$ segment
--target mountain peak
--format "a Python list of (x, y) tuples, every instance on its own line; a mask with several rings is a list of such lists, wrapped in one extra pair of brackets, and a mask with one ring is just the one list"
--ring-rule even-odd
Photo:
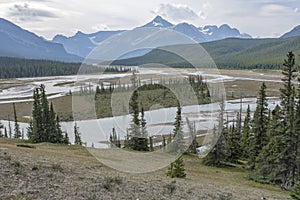
[(167, 28), (168, 28), (172, 26), (174, 26), (174, 25), (166, 20), (160, 16), (159, 15), (157, 16), (150, 22), (143, 26), (141, 27), (149, 27), (147, 28), (152, 27)]

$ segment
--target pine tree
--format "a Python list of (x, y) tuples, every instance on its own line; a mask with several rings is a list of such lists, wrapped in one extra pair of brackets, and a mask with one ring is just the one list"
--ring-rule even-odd
[(171, 143), (170, 148), (171, 152), (173, 153), (180, 154), (184, 153), (186, 148), (185, 145), (184, 137), (183, 133), (183, 129), (182, 127), (183, 125), (181, 112), (181, 108), (179, 104), (178, 102), (177, 109), (174, 125), (173, 134), (173, 143)]
[(8, 134), (6, 126), (4, 129), (4, 137), (7, 138), (8, 138)]
[(190, 122), (188, 118), (186, 118), (186, 120), (189, 130), (190, 136), (192, 141), (190, 146), (187, 152), (194, 154), (198, 153), (197, 152), (197, 148), (199, 147), (199, 145), (197, 141), (196, 128), (195, 123), (193, 124)]
[(148, 138), (146, 128), (146, 121), (144, 117), (144, 110), (142, 109), (141, 115), (141, 119), (139, 119), (139, 114), (138, 97), (138, 92), (136, 89), (133, 93), (131, 100), (130, 106), (133, 112), (132, 116), (133, 116), (131, 124), (130, 125), (128, 142), (127, 140), (126, 143), (125, 147), (133, 150), (140, 151), (149, 151), (148, 142)]
[(153, 141), (153, 137), (151, 135), (149, 138), (149, 144), (150, 148), (149, 146), (149, 151), (154, 151)]
[(121, 142), (116, 132), (115, 127), (114, 129), (113, 127), (112, 132), (110, 136), (110, 139), (111, 147), (116, 147), (121, 148)]
[(250, 142), (251, 122), (251, 113), (249, 104), (247, 110), (246, 115), (244, 120), (244, 124), (242, 128), (242, 136), (241, 141), (242, 157), (244, 158), (248, 158), (249, 154)]
[(34, 101), (33, 103), (32, 118), (27, 132), (29, 140), (34, 143), (46, 142), (57, 143), (64, 143), (64, 137), (60, 125), (59, 117), (56, 114), (54, 110), (53, 104), (51, 102), (50, 107), (46, 94), (45, 87), (46, 86), (42, 85), (35, 89), (33, 93), (33, 97)]
[(21, 138), (22, 135), (21, 134), (20, 128), (17, 117), (15, 103), (13, 103), (13, 107), (14, 117), (15, 126), (14, 131), (15, 131), (14, 138), (18, 138), (17, 139)]
[(69, 145), (70, 143), (70, 141), (67, 131), (64, 136), (64, 138), (63, 143)]
[[(290, 189), (296, 182), (299, 177), (299, 145), (299, 124), (300, 104), (295, 99), (296, 93), (295, 88), (292, 82), (295, 77), (295, 58), (293, 53), (289, 51), (287, 58), (284, 62), (283, 72), (283, 88), (280, 89), (281, 93), (281, 107), (276, 107), (272, 113), (272, 117), (269, 124), (269, 132), (270, 139), (268, 144), (263, 149), (257, 160), (258, 161), (257, 170), (258, 174), (268, 180), (268, 181), (280, 184), (283, 189)], [(295, 107), (295, 102), (296, 102), (296, 110)]]
[(4, 127), (2, 123), (0, 121), (0, 138), (5, 137), (4, 135), (6, 134), (3, 134), (2, 130)]
[(284, 135), (282, 134), (284, 130), (283, 121), (283, 116), (280, 108), (278, 104), (272, 112), (272, 115), (268, 127), (268, 131), (269, 141), (267, 145), (263, 148), (258, 157), (256, 162), (257, 162), (256, 166), (258, 174), (265, 179), (273, 183), (280, 184), (282, 179), (285, 177), (281, 176), (285, 173), (286, 168), (282, 168), (282, 164), (283, 160), (282, 157), (282, 153), (284, 149)]
[(74, 136), (75, 140), (74, 143), (75, 145), (79, 145), (82, 146), (82, 142), (79, 130), (79, 128), (75, 122), (74, 129)]
[(222, 101), (220, 103), (220, 111), (218, 119), (218, 127), (214, 127), (213, 129), (212, 142), (211, 142), (214, 146), (210, 152), (208, 154), (203, 160), (203, 162), (205, 165), (214, 166), (221, 166), (223, 161), (226, 161), (227, 157), (226, 150), (225, 152), (226, 140), (224, 134), (225, 130), (224, 126), (224, 122), (225, 104), (223, 98)]
[[(227, 156), (228, 160), (232, 162), (236, 162), (241, 156), (241, 148), (240, 144), (241, 136), (237, 127), (237, 126), (234, 121), (232, 126), (230, 126), (227, 139), (226, 142), (227, 140)], [(240, 114), (238, 112), (237, 116), (238, 118)]]
[(11, 125), (10, 118), (8, 115), (8, 134), (9, 138), (12, 138), (13, 133), (12, 135), (12, 130)]
[(287, 59), (284, 60), (282, 75), (283, 74), (282, 82), (283, 80), (283, 88), (280, 89), (281, 93), (281, 104), (284, 116), (284, 122), (285, 131), (284, 129), (285, 134), (284, 138), (285, 142), (284, 146), (285, 146), (283, 158), (287, 168), (286, 172), (284, 175), (283, 184), (287, 186), (284, 187), (288, 187), (291, 185), (295, 184), (296, 178), (296, 169), (297, 167), (295, 161), (297, 157), (297, 152), (299, 140), (298, 141), (299, 136), (295, 134), (295, 129), (294, 125), (295, 121), (295, 95), (296, 97), (295, 87), (292, 82), (296, 76), (295, 56), (292, 51), (287, 54)]
[(262, 149), (267, 143), (267, 136), (268, 114), (268, 106), (266, 92), (266, 87), (265, 83), (263, 83), (259, 91), (257, 101), (257, 106), (254, 114), (252, 131), (250, 135), (250, 142), (249, 155), (248, 164), (251, 170), (255, 168), (255, 161), (258, 155)]
[(169, 167), (167, 172), (166, 175), (171, 177), (172, 178), (185, 178), (186, 176), (184, 165), (184, 162), (182, 157), (179, 157), (176, 161), (170, 164), (170, 167)]

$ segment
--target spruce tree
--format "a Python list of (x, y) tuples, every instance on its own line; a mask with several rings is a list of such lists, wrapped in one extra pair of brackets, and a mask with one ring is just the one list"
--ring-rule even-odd
[(79, 145), (82, 146), (82, 142), (79, 130), (79, 128), (75, 122), (74, 129), (74, 136), (75, 140), (74, 143), (75, 145)]
[(244, 158), (248, 158), (249, 154), (250, 142), (251, 122), (251, 113), (249, 104), (247, 110), (246, 115), (244, 120), (244, 124), (242, 128), (242, 136), (241, 141), (242, 157)]
[(175, 119), (173, 133), (173, 141), (170, 146), (170, 149), (172, 153), (180, 154), (184, 153), (186, 146), (185, 148), (185, 144), (183, 132), (183, 124), (181, 112), (181, 108), (178, 102), (176, 115)]
[[(241, 156), (241, 148), (240, 143), (241, 138), (240, 133), (237, 127), (237, 123), (236, 125), (234, 120), (232, 127), (231, 125), (228, 132), (227, 142), (226, 147), (227, 145), (227, 159), (232, 162), (236, 162)], [(239, 118), (239, 113), (237, 115)]]
[(12, 130), (11, 125), (10, 118), (8, 115), (8, 134), (9, 138), (12, 138), (13, 133), (12, 135)]
[(69, 145), (70, 143), (70, 141), (67, 131), (64, 136), (63, 143)]
[(15, 103), (13, 103), (13, 107), (14, 119), (15, 126), (14, 131), (15, 131), (14, 138), (18, 138), (17, 139), (21, 138), (22, 135), (21, 134), (20, 128), (17, 117)]
[(28, 128), (28, 132), (27, 132), (29, 140), (34, 143), (46, 142), (57, 143), (64, 143), (64, 137), (60, 126), (60, 122), (58, 117), (55, 112), (51, 102), (50, 106), (46, 94), (45, 87), (46, 86), (42, 85), (35, 89), (33, 93), (33, 100), (34, 98), (32, 114), (32, 119)]
[(166, 175), (171, 177), (172, 178), (185, 178), (186, 176), (184, 164), (183, 158), (181, 157), (179, 157), (176, 161), (170, 164), (170, 167), (169, 167), (167, 172)]
[(279, 184), (284, 189), (290, 189), (296, 182), (299, 178), (299, 145), (299, 121), (300, 107), (299, 100), (295, 102), (296, 91), (292, 81), (295, 77), (296, 70), (295, 69), (295, 58), (293, 53), (289, 52), (283, 64), (283, 88), (280, 89), (281, 93), (281, 108), (276, 107), (272, 114), (269, 126), (270, 130), (269, 132), (270, 138), (269, 142), (263, 150), (257, 160), (258, 162), (257, 169), (258, 173), (269, 181)]
[(7, 138), (8, 138), (8, 134), (6, 126), (4, 129), (4, 137)]
[(225, 131), (224, 122), (225, 104), (223, 98), (220, 104), (220, 108), (217, 127), (215, 126), (214, 125), (212, 136), (212, 145), (214, 145), (212, 149), (208, 154), (203, 160), (204, 165), (215, 166), (221, 166), (222, 162), (226, 161), (227, 157), (226, 150), (225, 152), (226, 140), (224, 134)]
[(297, 167), (295, 161), (297, 157), (297, 152), (299, 140), (298, 141), (299, 136), (295, 134), (295, 129), (294, 125), (295, 121), (295, 95), (296, 97), (295, 87), (293, 84), (293, 80), (295, 79), (296, 75), (295, 56), (292, 51), (287, 54), (287, 59), (284, 60), (282, 73), (283, 75), (282, 82), (283, 80), (283, 88), (281, 88), (281, 104), (284, 116), (284, 121), (283, 121), (285, 129), (285, 135), (284, 139), (285, 143), (284, 146), (285, 146), (283, 158), (287, 168), (286, 172), (284, 175), (283, 184), (287, 186), (284, 187), (289, 187), (291, 181), (291, 185), (295, 184), (296, 178), (296, 173)]
[(144, 110), (142, 109), (141, 115), (141, 119), (139, 118), (140, 112), (139, 114), (138, 96), (138, 92), (136, 89), (133, 93), (130, 104), (131, 109), (133, 113), (132, 114), (132, 121), (130, 125), (129, 132), (129, 137), (127, 141), (126, 142), (126, 146), (124, 147), (137, 151), (149, 151), (148, 142), (148, 138), (146, 128), (146, 121), (144, 117)]
[(250, 138), (250, 142), (249, 155), (248, 164), (250, 168), (250, 169), (254, 169), (255, 167), (256, 158), (262, 149), (267, 143), (267, 136), (268, 114), (268, 107), (266, 91), (266, 87), (265, 83), (263, 83), (259, 91), (257, 100), (257, 104), (256, 109), (254, 114), (252, 132), (251, 130)]
[(121, 148), (121, 142), (116, 132), (115, 127), (114, 129), (113, 127), (112, 132), (110, 135), (110, 139), (111, 147), (116, 147)]
[(197, 148), (199, 147), (199, 145), (197, 141), (196, 128), (195, 123), (193, 124), (190, 122), (188, 118), (186, 118), (186, 120), (188, 127), (190, 135), (192, 141), (190, 146), (187, 152), (194, 154), (198, 153), (197, 152)]
[(283, 133), (284, 129), (283, 122), (283, 116), (280, 108), (278, 104), (272, 112), (272, 115), (268, 127), (268, 135), (270, 139), (268, 143), (261, 151), (256, 161), (256, 166), (258, 174), (266, 180), (273, 183), (280, 184), (283, 179), (287, 169), (287, 168), (282, 166), (286, 164), (283, 164), (284, 160), (282, 156), (285, 148), (284, 144), (285, 139)]
[(5, 137), (5, 134), (3, 134), (2, 130), (4, 127), (2, 123), (0, 121), (0, 138)]

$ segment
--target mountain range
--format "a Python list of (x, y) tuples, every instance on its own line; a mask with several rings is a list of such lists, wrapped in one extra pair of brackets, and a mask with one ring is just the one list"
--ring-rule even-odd
[[(251, 38), (251, 36), (247, 34), (241, 34), (239, 30), (232, 28), (226, 24), (222, 25), (219, 27), (215, 26), (195, 27), (194, 25), (186, 23), (182, 23), (175, 25), (162, 18), (161, 16), (157, 16), (150, 22), (142, 26), (138, 27), (138, 29), (157, 28), (165, 28), (176, 31), (187, 36), (192, 39), (196, 42), (200, 43), (219, 40), (227, 38)], [(90, 34), (85, 34), (81, 32), (77, 32), (74, 36), (70, 37), (66, 37), (61, 35), (58, 35), (53, 38), (52, 42), (63, 44), (66, 50), (70, 53), (75, 54), (81, 57), (86, 57), (91, 51), (95, 47), (109, 37), (113, 36), (120, 33), (125, 30), (119, 31), (102, 31)], [(177, 44), (181, 44), (179, 40)]]
[[(12, 57), (36, 59), (41, 59), (62, 61), (69, 62), (80, 62), (98, 45), (112, 36), (119, 35), (127, 30), (105, 31), (101, 31), (89, 34), (86, 34), (79, 31), (73, 37), (68, 37), (61, 35), (57, 35), (50, 41), (38, 36), (31, 32), (27, 31), (7, 20), (0, 18), (0, 40), (1, 44), (0, 49), (0, 56), (5, 57)], [(261, 41), (260, 39), (250, 39), (252, 38), (249, 34), (241, 33), (237, 28), (231, 28), (227, 23), (220, 26), (210, 25), (202, 27), (197, 27), (191, 24), (186, 23), (182, 23), (175, 25), (159, 16), (156, 16), (153, 20), (146, 24), (135, 28), (147, 31), (147, 28), (164, 28), (176, 31), (193, 39), (195, 42), (203, 44), (213, 44), (218, 50), (221, 45), (223, 51), (227, 51), (233, 46), (227, 43), (228, 47), (223, 47), (223, 40), (230, 38), (237, 38), (240, 40), (233, 40), (236, 42), (251, 40), (254, 44), (256, 40)], [(298, 26), (282, 36), (279, 40), (296, 36), (300, 36), (300, 26)], [(126, 58), (139, 57), (148, 54), (152, 49), (146, 51), (144, 50), (135, 52)], [(273, 41), (278, 39), (271, 39), (265, 41)], [(178, 45), (181, 45), (180, 41), (178, 41)]]
[(78, 56), (67, 53), (63, 45), (62, 44), (54, 43), (50, 41), (45, 40), (44, 38), (40, 37), (33, 33), (23, 29), (20, 27), (4, 19), (0, 19), (0, 56), (5, 57), (11, 57), (26, 58), (39, 59), (56, 60), (60, 61), (77, 62), (83, 60)]

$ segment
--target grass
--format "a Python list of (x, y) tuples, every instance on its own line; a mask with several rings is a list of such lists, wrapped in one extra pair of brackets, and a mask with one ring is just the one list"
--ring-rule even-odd
[[(245, 195), (251, 199), (257, 199), (258, 195), (262, 196), (277, 197), (277, 199), (287, 199), (288, 192), (280, 190), (278, 186), (257, 183), (248, 179), (248, 171), (240, 167), (234, 167), (222, 168), (210, 167), (203, 165), (201, 160), (197, 156), (189, 155), (183, 155), (187, 177), (184, 179), (176, 179), (176, 182), (172, 182), (165, 174), (166, 169), (162, 169), (152, 173), (146, 174), (131, 174), (119, 172), (104, 166), (100, 168), (92, 166), (99, 166), (98, 161), (93, 157), (89, 153), (85, 148), (77, 146), (57, 145), (45, 143), (36, 145), (36, 149), (26, 148), (22, 149), (16, 146), (14, 142), (6, 143), (3, 142), (4, 139), (0, 139), (0, 148), (8, 148), (5, 151), (7, 156), (10, 155), (8, 162), (13, 163), (15, 173), (24, 176), (29, 173), (46, 173), (45, 170), (51, 170), (47, 173), (52, 174), (51, 179), (55, 178), (57, 173), (64, 172), (58, 176), (64, 176), (69, 173), (74, 173), (80, 175), (80, 180), (86, 181), (91, 177), (95, 177), (102, 176), (97, 181), (103, 189), (112, 192), (119, 191), (120, 187), (127, 187), (127, 184), (137, 183), (137, 187), (142, 184), (149, 184), (147, 187), (153, 187), (149, 185), (151, 184), (155, 185), (159, 184), (161, 189), (162, 194), (169, 195), (177, 195), (183, 192), (182, 187), (187, 195), (195, 192), (208, 193), (214, 196), (207, 196), (207, 199), (231, 199), (231, 193), (235, 198), (241, 194)], [(0, 154), (0, 160), (5, 154)], [(93, 199), (94, 196), (89, 196)], [(86, 173), (93, 173), (89, 175)], [(27, 163), (26, 165), (21, 163)]]

